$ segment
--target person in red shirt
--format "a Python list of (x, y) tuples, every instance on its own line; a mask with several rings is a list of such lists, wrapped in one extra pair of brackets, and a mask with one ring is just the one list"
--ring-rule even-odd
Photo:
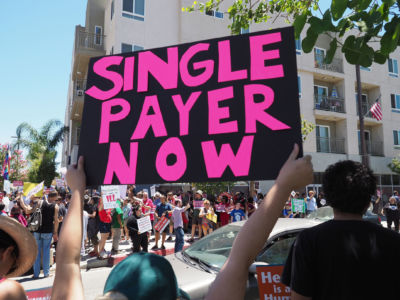
[(99, 212), (99, 217), (100, 221), (99, 228), (101, 236), (101, 239), (99, 243), (99, 252), (100, 254), (98, 258), (101, 259), (105, 259), (107, 258), (107, 254), (104, 249), (106, 241), (111, 231), (111, 223), (112, 219), (111, 214), (111, 209), (104, 209), (103, 202), (102, 198), (99, 199), (99, 204), (98, 208)]

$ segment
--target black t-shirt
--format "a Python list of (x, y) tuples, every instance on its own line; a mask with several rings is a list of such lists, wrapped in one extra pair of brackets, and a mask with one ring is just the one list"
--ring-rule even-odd
[(96, 212), (96, 216), (93, 218), (89, 217), (88, 222), (88, 228), (87, 226), (88, 235), (90, 238), (96, 236), (99, 230), (99, 224), (100, 222), (98, 213), (98, 209), (97, 204), (88, 204), (87, 207), (87, 213), (91, 215), (94, 212)]
[(299, 294), (317, 299), (399, 299), (398, 284), (390, 284), (390, 280), (396, 278), (389, 275), (400, 270), (400, 260), (396, 257), (400, 251), (400, 234), (367, 221), (345, 220), (332, 220), (319, 225), (302, 231), (298, 236), (290, 251), (282, 276), (282, 282)]
[(53, 233), (54, 221), (55, 205), (56, 204), (52, 203), (51, 204), (46, 201), (43, 201), (41, 208), (42, 216), (42, 224), (38, 231), (36, 232), (41, 233)]

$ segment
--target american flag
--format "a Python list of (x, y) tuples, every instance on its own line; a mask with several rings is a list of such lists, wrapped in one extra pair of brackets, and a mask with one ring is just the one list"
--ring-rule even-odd
[(375, 102), (370, 109), (370, 111), (372, 115), (376, 120), (381, 121), (382, 119), (382, 110), (381, 106), (379, 102), (379, 97)]

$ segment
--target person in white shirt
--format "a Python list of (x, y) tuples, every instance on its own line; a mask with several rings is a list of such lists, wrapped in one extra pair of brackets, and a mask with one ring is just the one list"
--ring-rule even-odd
[(10, 210), (12, 208), (13, 204), (11, 201), (11, 207), (10, 209), (10, 201), (8, 196), (7, 198), (7, 192), (5, 191), (3, 191), (3, 197), (2, 202), (5, 206), (5, 208), (4, 209), (7, 214), (9, 214)]
[(183, 227), (182, 212), (183, 212), (190, 208), (190, 204), (189, 203), (184, 207), (182, 207), (182, 200), (178, 199), (174, 201), (176, 206), (175, 206), (172, 212), (172, 218), (174, 223), (173, 224), (176, 238), (175, 241), (175, 253), (181, 251), (182, 251), (184, 244), (184, 234)]
[(307, 215), (316, 210), (317, 209), (317, 205), (316, 200), (314, 196), (314, 191), (312, 190), (309, 191), (309, 195), (306, 199), (307, 209)]

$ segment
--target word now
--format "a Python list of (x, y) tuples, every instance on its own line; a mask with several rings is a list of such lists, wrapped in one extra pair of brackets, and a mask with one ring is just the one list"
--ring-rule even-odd
[[(244, 136), (236, 154), (234, 154), (230, 144), (223, 144), (219, 153), (217, 152), (214, 140), (201, 142), (201, 146), (207, 173), (209, 178), (220, 178), (223, 174), (228, 165), (235, 176), (246, 176), (249, 172), (254, 136)], [(170, 137), (161, 146), (158, 151), (155, 162), (156, 169), (160, 177), (167, 181), (175, 181), (180, 179), (185, 173), (187, 166), (187, 159), (186, 152), (180, 139), (176, 137)], [(117, 176), (121, 184), (134, 184), (136, 179), (136, 171), (139, 142), (130, 142), (129, 164), (126, 160), (119, 143), (113, 142), (110, 145), (107, 167), (104, 180), (104, 184), (111, 184), (114, 175)], [(172, 165), (168, 165), (167, 157), (172, 154), (176, 156), (176, 162)]]
[[(180, 57), (178, 47), (173, 47), (167, 48), (167, 61), (165, 61), (149, 50), (137, 53), (137, 78), (134, 78), (135, 70), (135, 61), (136, 57), (110, 56), (101, 58), (94, 63), (93, 68), (94, 73), (112, 82), (112, 86), (109, 90), (104, 90), (94, 85), (85, 92), (95, 99), (102, 100), (106, 100), (110, 99), (118, 94), (122, 91), (126, 92), (134, 89), (134, 81), (137, 81), (136, 92), (147, 92), (149, 88), (149, 75), (150, 73), (165, 90), (178, 88), (178, 77), (188, 87), (195, 87), (203, 85), (210, 80), (215, 71), (215, 66), (218, 65), (218, 82), (227, 82), (248, 79), (248, 69), (236, 70), (232, 70), (231, 61), (231, 49), (229, 40), (223, 40), (218, 42), (218, 61), (214, 61), (211, 55), (210, 59), (193, 62), (189, 68), (189, 64), (197, 53), (209, 51), (210, 43), (203, 42), (191, 45)], [(249, 37), (250, 55), (250, 80), (257, 80), (278, 78), (284, 76), (283, 66), (281, 64), (265, 66), (265, 61), (272, 60), (280, 58), (280, 53), (278, 49), (264, 51), (263, 47), (270, 44), (277, 43), (282, 41), (281, 32), (267, 34)], [(120, 67), (123, 62), (123, 76), (115, 71), (109, 70), (110, 67)], [(189, 69), (198, 70), (203, 70), (200, 74), (195, 75), (190, 74)]]

